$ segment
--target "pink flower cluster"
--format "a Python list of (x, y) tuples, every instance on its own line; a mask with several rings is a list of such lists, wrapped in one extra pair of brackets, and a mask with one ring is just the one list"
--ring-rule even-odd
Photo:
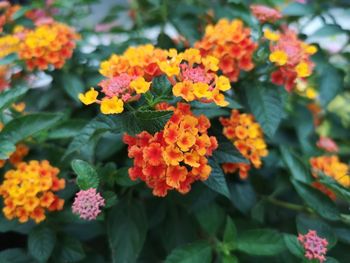
[(254, 16), (258, 19), (260, 23), (264, 23), (268, 22), (272, 23), (282, 18), (282, 13), (277, 10), (273, 8), (267, 7), (269, 6), (259, 5), (251, 5), (250, 8)]
[(327, 250), (328, 242), (326, 239), (320, 238), (314, 230), (309, 230), (309, 231), (306, 235), (299, 234), (298, 239), (299, 241), (303, 246), (305, 250), (305, 257), (310, 260), (316, 259), (320, 261), (319, 262), (323, 263), (326, 259), (325, 255), (326, 255)]
[(338, 146), (335, 141), (328, 137), (323, 137), (321, 136), (318, 141), (317, 143), (317, 147), (324, 150), (328, 152), (335, 153), (339, 151), (339, 150)]
[(79, 215), (81, 219), (90, 220), (95, 220), (96, 218), (100, 213), (101, 212), (100, 207), (106, 206), (105, 205), (105, 201), (102, 196), (98, 193), (97, 193), (95, 188), (91, 188), (87, 190), (80, 190), (76, 195), (72, 208), (73, 213)]

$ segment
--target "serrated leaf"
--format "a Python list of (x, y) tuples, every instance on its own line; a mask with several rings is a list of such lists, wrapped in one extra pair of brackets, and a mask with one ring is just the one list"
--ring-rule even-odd
[(169, 120), (173, 113), (173, 111), (154, 111), (148, 110), (146, 111), (136, 111), (128, 112), (122, 115), (121, 119), (122, 131), (123, 131), (131, 135), (137, 134), (143, 131), (147, 131), (152, 134), (159, 131), (163, 129), (167, 121)]
[(73, 160), (71, 164), (72, 167), (74, 171), (77, 175), (77, 184), (81, 190), (86, 190), (90, 188), (97, 188), (99, 184), (99, 178), (97, 173), (95, 169), (88, 163), (82, 160)]
[(331, 65), (326, 65), (322, 70), (320, 73), (320, 87), (319, 96), (320, 102), (322, 107), (326, 108), (326, 107), (329, 103), (344, 87), (344, 76), (343, 72), (342, 72)]
[(216, 192), (217, 192), (229, 198), (230, 198), (230, 194), (225, 177), (225, 176), (221, 168), (216, 162), (211, 159), (209, 159), (209, 165), (210, 165), (212, 169), (211, 173), (208, 178), (208, 179), (203, 182), (204, 184)]
[(168, 256), (165, 261), (165, 263), (208, 263), (212, 262), (212, 251), (210, 246), (211, 245), (206, 242), (199, 242), (201, 241), (183, 246), (180, 247), (173, 250)]
[[(0, 145), (7, 143), (11, 143), (14, 145), (20, 141), (25, 139), (41, 131), (46, 130), (54, 126), (63, 118), (63, 114), (43, 113), (38, 113), (34, 114), (29, 114), (12, 120), (8, 123), (6, 125), (0, 133)], [(0, 148), (0, 156), (12, 154), (6, 149), (6, 151)]]
[(306, 167), (303, 163), (294, 152), (286, 147), (282, 146), (280, 146), (280, 151), (282, 155), (282, 158), (289, 171), (294, 179), (295, 179), (302, 182), (309, 183), (312, 181), (309, 170)]
[(246, 231), (239, 235), (238, 240), (238, 245), (237, 249), (248, 254), (253, 255), (261, 256), (276, 255), (282, 252), (286, 249), (285, 245), (283, 241), (283, 236), (278, 232), (274, 230), (266, 229), (258, 229), (256, 230), (250, 230)]
[(340, 216), (339, 211), (333, 201), (319, 191), (301, 182), (295, 180), (291, 180), (300, 197), (304, 200), (306, 204), (314, 210), (321, 216), (327, 219), (332, 221), (336, 221), (340, 219)]
[(41, 226), (39, 225), (30, 231), (28, 238), (28, 249), (30, 254), (36, 259), (40, 262), (46, 262), (49, 258), (54, 248), (56, 242), (56, 238), (55, 234), (52, 229), (48, 228), (49, 227)]
[(289, 234), (284, 234), (284, 241), (289, 251), (295, 256), (302, 259), (304, 258), (304, 250), (299, 242), (297, 238), (297, 236)]
[(15, 87), (4, 91), (0, 93), (0, 111), (1, 111), (10, 106), (17, 101), (23, 96), (25, 95), (25, 93), (29, 90), (25, 87), (19, 86), (20, 87)]
[(157, 77), (152, 80), (152, 93), (154, 93), (158, 96), (163, 96), (171, 92), (171, 88), (172, 86), (168, 79), (165, 75), (163, 75)]
[(115, 206), (112, 209), (108, 214), (107, 219), (107, 229), (109, 245), (111, 250), (113, 263), (126, 263), (135, 262), (141, 250), (146, 237), (147, 227), (147, 218), (144, 210), (142, 206), (135, 202), (126, 202), (121, 201)]
[(31, 259), (26, 253), (23, 249), (17, 248), (13, 248), (9, 249), (6, 249), (1, 251), (0, 254), (0, 262), (3, 263), (26, 263), (31, 262)]
[(227, 216), (225, 228), (224, 230), (223, 241), (230, 249), (234, 249), (236, 247), (237, 239), (237, 230), (235, 225), (232, 219), (228, 216)]
[(282, 119), (283, 115), (283, 107), (279, 93), (273, 88), (263, 86), (253, 85), (246, 89), (246, 96), (248, 101), (249, 107), (255, 118), (259, 122), (265, 134), (271, 138), (273, 137)]
[(254, 206), (256, 202), (256, 195), (254, 190), (252, 186), (249, 182), (231, 182), (229, 183), (230, 197), (231, 203), (240, 211), (243, 213), (247, 214)]

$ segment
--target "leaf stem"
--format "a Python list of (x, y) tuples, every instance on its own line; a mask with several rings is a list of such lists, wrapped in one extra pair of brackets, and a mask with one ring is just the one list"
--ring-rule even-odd
[(264, 198), (264, 199), (272, 204), (291, 210), (298, 211), (305, 211), (311, 213), (315, 213), (309, 208), (304, 206), (291, 203), (279, 200), (270, 196), (268, 196)]

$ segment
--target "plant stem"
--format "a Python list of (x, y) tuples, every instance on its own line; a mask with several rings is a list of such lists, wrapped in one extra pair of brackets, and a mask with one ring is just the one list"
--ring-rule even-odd
[(313, 212), (310, 208), (304, 206), (291, 203), (279, 200), (269, 196), (267, 197), (264, 198), (264, 199), (272, 204), (288, 209), (296, 211), (305, 211), (310, 213), (314, 213)]

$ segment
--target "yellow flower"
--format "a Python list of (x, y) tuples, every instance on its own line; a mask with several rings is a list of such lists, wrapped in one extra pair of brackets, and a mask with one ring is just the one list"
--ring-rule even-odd
[(159, 62), (158, 65), (161, 70), (162, 71), (169, 77), (176, 75), (178, 75), (180, 73), (180, 69), (178, 65), (171, 65), (167, 62), (165, 61), (161, 61), (163, 62)]
[(273, 52), (272, 52), (269, 57), (270, 61), (275, 63), (281, 66), (285, 65), (287, 61), (288, 57), (287, 54), (283, 51), (278, 50)]
[(309, 65), (305, 62), (300, 62), (295, 68), (297, 75), (297, 76), (301, 78), (310, 76), (310, 70)]
[(201, 62), (201, 57), (199, 49), (191, 48), (187, 49), (186, 49), (183, 54), (183, 59), (189, 62), (189, 64), (195, 64), (193, 63), (200, 64)]
[(305, 52), (311, 55), (315, 54), (317, 51), (317, 47), (313, 45), (306, 45), (304, 48)]
[(212, 56), (208, 56), (204, 58), (202, 58), (202, 63), (205, 67), (206, 70), (217, 71), (219, 69), (218, 64), (219, 64), (219, 60), (216, 58)]
[(102, 100), (100, 109), (103, 114), (117, 114), (123, 112), (124, 108), (123, 109), (124, 104), (122, 100), (117, 98), (118, 97), (113, 97), (111, 98), (106, 98)]
[(315, 99), (318, 95), (317, 91), (313, 88), (312, 87), (308, 87), (306, 90), (306, 93), (305, 94), (307, 98), (311, 99)]
[(196, 97), (201, 98), (205, 98), (209, 99), (212, 98), (212, 92), (208, 91), (209, 85), (205, 83), (200, 83), (202, 82), (193, 84), (193, 92)]
[(23, 112), (26, 106), (27, 105), (23, 102), (18, 102), (20, 103), (15, 104), (17, 103), (12, 104), (12, 108), (16, 111), (19, 112)]
[(230, 82), (228, 78), (224, 76), (219, 76), (216, 81), (216, 86), (219, 90), (224, 91), (226, 91), (230, 89), (231, 87)]
[(280, 37), (280, 35), (278, 33), (271, 31), (268, 29), (267, 28), (264, 32), (264, 37), (269, 40), (272, 41), (278, 41)]
[(152, 82), (148, 82), (142, 77), (138, 77), (138, 78), (134, 80), (130, 83), (130, 87), (135, 90), (137, 94), (141, 94), (147, 92), (149, 90), (151, 83)]
[(78, 97), (80, 101), (86, 105), (89, 105), (97, 101), (98, 92), (93, 88), (89, 88), (91, 89), (84, 94), (80, 93)]

